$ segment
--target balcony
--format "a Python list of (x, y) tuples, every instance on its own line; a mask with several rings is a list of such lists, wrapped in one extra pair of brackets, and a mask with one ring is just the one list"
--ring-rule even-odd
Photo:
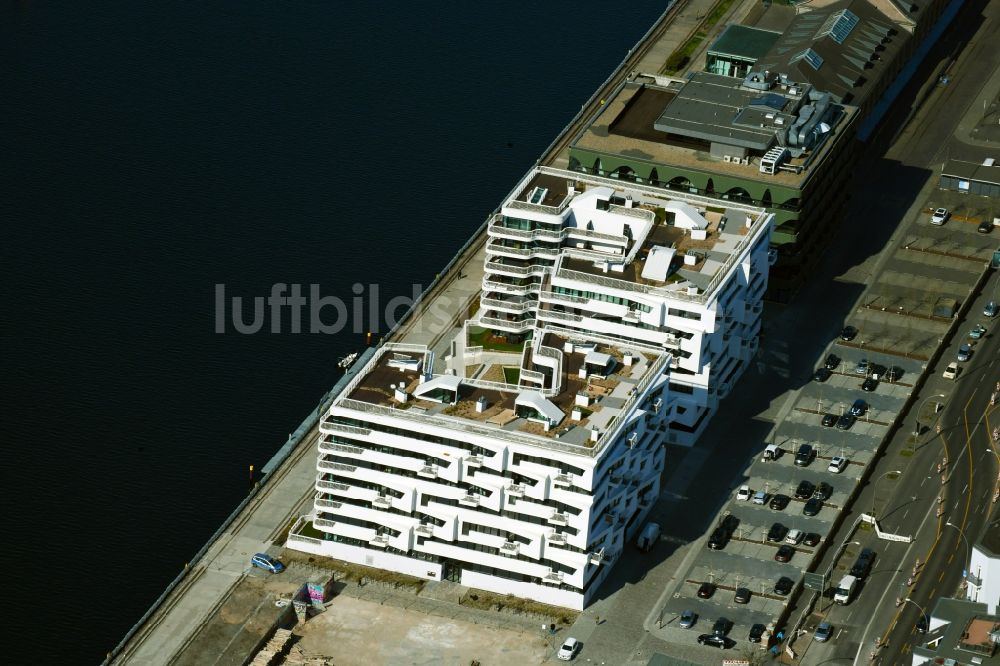
[(620, 318), (624, 323), (637, 324), (640, 322), (640, 315), (639, 311), (629, 310), (625, 315)]
[(345, 492), (349, 491), (352, 488), (349, 485), (337, 482), (328, 481), (320, 479), (316, 481), (316, 488), (319, 490), (329, 490)]
[(535, 319), (528, 319), (520, 321), (513, 321), (489, 317), (480, 317), (480, 324), (492, 328), (518, 333), (525, 332), (534, 328), (536, 321)]
[(568, 525), (569, 520), (569, 516), (566, 514), (558, 511), (553, 513), (549, 520), (551, 522), (557, 524)]
[(337, 524), (335, 521), (323, 518), (318, 518), (318, 517), (313, 520), (313, 525), (316, 527), (334, 528)]
[(330, 509), (340, 509), (343, 503), (336, 501), (332, 500), (323, 498), (319, 498), (315, 500), (314, 505), (319, 508)]
[(392, 507), (392, 498), (384, 496), (380, 496), (372, 499), (372, 504), (374, 508), (383, 509), (388, 509)]
[(332, 471), (354, 473), (358, 467), (339, 463), (320, 460), (318, 463), (318, 468), (325, 471)]
[(573, 485), (573, 479), (570, 475), (566, 474), (559, 474), (552, 478), (554, 485), (564, 487)]
[(549, 533), (548, 540), (549, 544), (556, 544), (565, 545), (567, 542), (566, 535), (554, 530)]
[(471, 468), (477, 468), (482, 466), (483, 462), (483, 456), (479, 455), (470, 455), (465, 458), (467, 465)]
[(434, 537), (434, 526), (429, 524), (420, 524), (415, 527), (415, 533), (425, 536), (430, 537)]
[(559, 322), (563, 321), (578, 322), (582, 322), (582, 317), (581, 315), (551, 310), (540, 310), (536, 313), (537, 319)]
[(515, 556), (519, 553), (519, 549), (520, 543), (512, 541), (508, 541), (503, 543), (500, 549), (501, 555)]
[(421, 477), (434, 479), (438, 477), (438, 467), (431, 465), (424, 465), (421, 469), (417, 471), (417, 475)]
[(523, 497), (525, 492), (525, 486), (516, 484), (510, 484), (506, 489), (507, 495), (515, 497)]
[(478, 506), (480, 501), (480, 496), (476, 494), (472, 493), (468, 493), (462, 497), (458, 499), (459, 504), (467, 506), (474, 507)]
[(588, 555), (588, 563), (592, 565), (598, 565), (602, 564), (605, 560), (605, 549), (601, 548), (599, 551), (590, 553)]
[(563, 579), (563, 573), (551, 570), (544, 576), (544, 581), (554, 583), (562, 583)]
[(375, 547), (380, 548), (384, 548), (388, 547), (389, 541), (389, 537), (385, 535), (378, 535), (369, 541), (369, 545)]

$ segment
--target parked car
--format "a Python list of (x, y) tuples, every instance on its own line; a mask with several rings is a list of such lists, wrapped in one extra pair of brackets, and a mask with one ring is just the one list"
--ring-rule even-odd
[(689, 628), (693, 627), (697, 619), (697, 614), (691, 610), (684, 610), (681, 614), (679, 621), (679, 626), (682, 628)]
[(840, 473), (845, 469), (849, 461), (846, 457), (840, 456), (834, 456), (831, 460), (828, 466), (828, 471), (834, 473)]
[(824, 367), (820, 367), (814, 372), (813, 376), (813, 380), (819, 382), (824, 382), (831, 377), (831, 371)]
[(820, 482), (816, 487), (813, 494), (813, 497), (823, 500), (828, 500), (832, 496), (833, 490), (832, 486), (828, 483), (824, 482)]
[(832, 625), (828, 622), (821, 622), (817, 627), (814, 634), (814, 639), (818, 642), (825, 642), (831, 638), (833, 631)]
[(968, 336), (971, 339), (979, 339), (983, 337), (987, 331), (986, 327), (981, 324), (977, 324), (969, 331)]
[(972, 349), (971, 345), (967, 344), (962, 344), (959, 349), (957, 353), (957, 361), (962, 362), (968, 361), (971, 357), (972, 353)]
[(742, 485), (738, 490), (735, 498), (739, 501), (743, 501), (751, 499), (752, 492), (748, 485)]
[(928, 615), (922, 613), (918, 618), (915, 624), (915, 630), (920, 634), (926, 634), (929, 628), (929, 619)]
[(697, 591), (697, 595), (699, 598), (708, 599), (712, 597), (716, 589), (716, 587), (713, 583), (709, 582), (702, 582)]
[(713, 634), (717, 636), (724, 636), (730, 631), (731, 623), (726, 617), (719, 617), (713, 625)]
[(847, 430), (851, 428), (856, 421), (856, 417), (848, 413), (844, 413), (838, 420), (836, 426), (839, 429), (843, 430)]
[(806, 502), (803, 508), (803, 513), (805, 516), (812, 517), (817, 515), (823, 507), (823, 500), (813, 497)]
[(256, 553), (251, 558), (250, 562), (252, 566), (263, 569), (271, 573), (276, 574), (283, 572), (285, 569), (285, 565), (277, 559), (265, 553)]
[(822, 416), (821, 424), (826, 427), (830, 427), (834, 426), (838, 418), (835, 414), (831, 413), (827, 413)]
[(724, 548), (729, 538), (729, 534), (721, 527), (716, 527), (713, 531), (707, 543), (708, 548), (715, 550), (720, 550)]
[(557, 653), (557, 657), (559, 660), (568, 661), (574, 658), (579, 650), (581, 645), (579, 641), (572, 637), (568, 637), (560, 648)]
[(988, 219), (983, 219), (977, 227), (977, 232), (984, 234), (990, 233), (994, 226), (993, 220)]
[(741, 587), (736, 589), (734, 596), (734, 602), (738, 604), (745, 604), (749, 603), (752, 595), (750, 589), (745, 587)]
[(735, 641), (726, 637), (712, 634), (703, 634), (698, 636), (697, 642), (703, 645), (720, 648), (721, 649), (727, 649), (735, 645)]
[(789, 594), (794, 586), (794, 582), (790, 577), (781, 576), (776, 582), (774, 588), (774, 593), (781, 596), (785, 596)]
[(755, 493), (752, 499), (752, 503), (756, 505), (763, 505), (767, 502), (769, 494), (764, 491), (760, 490)]
[(861, 386), (861, 390), (868, 392), (873, 392), (877, 389), (879, 382), (878, 375), (871, 375), (865, 379)]
[(983, 314), (987, 317), (995, 317), (1000, 309), (996, 301), (990, 300), (984, 307)]
[(840, 365), (841, 361), (840, 357), (834, 354), (829, 354), (825, 360), (824, 367), (830, 370), (834, 370)]
[(856, 374), (863, 375), (867, 374), (871, 366), (871, 364), (869, 360), (865, 358), (861, 358), (856, 364), (854, 368), (854, 373)]
[(816, 533), (810, 532), (805, 535), (802, 543), (806, 546), (813, 547), (818, 546), (821, 540), (821, 536)]
[(863, 416), (866, 413), (868, 406), (864, 399), (857, 399), (852, 405), (850, 409), (850, 413), (852, 416), (859, 417)]
[(788, 532), (784, 540), (785, 543), (792, 545), (798, 545), (803, 538), (804, 534), (801, 530), (796, 529), (792, 529), (788, 531)]
[(808, 466), (812, 460), (815, 453), (812, 446), (808, 444), (803, 444), (799, 447), (794, 460), (794, 464), (797, 466)]
[(785, 563), (790, 561), (795, 553), (795, 549), (788, 545), (781, 545), (776, 551), (774, 557), (776, 561)]
[(782, 541), (788, 532), (788, 528), (780, 523), (773, 523), (768, 532), (766, 538), (768, 542), (778, 543)]
[(860, 580), (865, 578), (868, 574), (875, 559), (876, 555), (875, 551), (869, 548), (864, 548), (861, 552), (850, 570), (850, 574)]
[(731, 537), (739, 527), (740, 521), (735, 515), (729, 514), (724, 517), (720, 523), (720, 527), (725, 531), (727, 535)]
[(765, 625), (758, 623), (753, 624), (748, 635), (748, 641), (752, 643), (760, 643), (763, 635), (766, 629)]
[(938, 208), (933, 211), (930, 220), (931, 224), (938, 226), (943, 225), (949, 216), (949, 211), (945, 208)]
[(858, 330), (856, 327), (848, 325), (843, 328), (840, 334), (840, 339), (844, 341), (850, 341), (854, 339), (858, 334)]
[(959, 369), (957, 362), (951, 362), (942, 373), (943, 378), (948, 379), (954, 380), (957, 376)]
[(812, 495), (815, 489), (815, 485), (807, 480), (802, 480), (796, 488), (794, 495), (796, 499), (809, 499)]
[(788, 496), (781, 494), (776, 494), (771, 499), (768, 506), (771, 510), (781, 511), (785, 509), (791, 500)]

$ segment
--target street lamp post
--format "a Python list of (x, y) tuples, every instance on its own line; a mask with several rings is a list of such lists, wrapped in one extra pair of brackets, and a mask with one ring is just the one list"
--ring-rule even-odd
[(921, 426), (920, 421), (922, 417), (924, 408), (929, 400), (936, 398), (942, 398), (947, 397), (943, 394), (934, 394), (936, 395), (929, 396), (922, 401), (916, 413), (916, 421), (914, 435), (919, 437), (921, 433)]
[(958, 530), (964, 541), (966, 546), (966, 554), (965, 563), (963, 567), (963, 578), (965, 578), (967, 573), (970, 561), (971, 551), (968, 540), (961, 527), (949, 521), (947, 521), (944, 525), (952, 527)]
[(899, 475), (903, 473), (899, 470), (892, 470), (884, 473), (877, 478), (873, 483), (873, 490), (872, 507), (871, 514), (873, 519), (875, 519), (875, 502), (877, 487), (877, 483), (883, 478), (891, 474)]

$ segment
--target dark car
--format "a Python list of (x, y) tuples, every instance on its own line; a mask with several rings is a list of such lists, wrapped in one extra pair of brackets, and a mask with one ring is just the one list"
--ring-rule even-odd
[(771, 542), (780, 543), (785, 537), (789, 529), (777, 522), (772, 525), (767, 534), (767, 541)]
[(921, 614), (918, 619), (915, 625), (915, 629), (918, 633), (922, 634), (926, 634), (929, 628), (929, 619), (927, 614)]
[(821, 536), (816, 533), (808, 532), (805, 536), (802, 543), (806, 546), (813, 547), (817, 546), (821, 540)]
[(814, 455), (814, 451), (812, 446), (808, 444), (803, 444), (799, 447), (794, 460), (794, 464), (798, 466), (808, 466)]
[(835, 425), (838, 417), (832, 413), (827, 413), (822, 416), (821, 424), (826, 427), (831, 427)]
[(827, 500), (832, 496), (833, 490), (832, 486), (825, 482), (820, 482), (816, 487), (813, 494), (813, 497), (823, 500)]
[(795, 549), (788, 545), (782, 545), (775, 551), (774, 559), (779, 562), (789, 562), (794, 554), (795, 553)]
[(803, 514), (810, 517), (815, 516), (819, 513), (823, 506), (823, 500), (814, 497), (806, 502), (803, 508)]
[(861, 552), (855, 562), (850, 571), (850, 575), (854, 576), (860, 580), (866, 577), (870, 570), (876, 555), (875, 551), (866, 547)]
[(880, 381), (873, 376), (866, 378), (861, 386), (861, 390), (868, 392), (874, 392), (877, 388)]
[(765, 625), (759, 623), (752, 625), (752, 626), (748, 635), (748, 641), (752, 643), (760, 643), (764, 632), (766, 629)]
[(790, 498), (788, 496), (781, 494), (776, 494), (771, 499), (768, 506), (773, 510), (780, 511), (784, 510), (790, 502)]
[(727, 649), (735, 645), (735, 641), (724, 636), (720, 636), (711, 634), (703, 634), (698, 636), (697, 640), (699, 644), (722, 649)]
[(824, 367), (821, 367), (816, 370), (813, 375), (813, 379), (818, 382), (825, 382), (831, 375), (830, 370)]
[(707, 599), (712, 597), (716, 589), (716, 587), (713, 583), (709, 582), (702, 582), (697, 591), (697, 596), (700, 598)]
[(807, 480), (801, 480), (794, 493), (795, 498), (800, 499), (808, 499), (812, 496), (816, 486)]
[(841, 361), (840, 357), (839, 357), (834, 354), (829, 354), (826, 358), (823, 366), (830, 370), (834, 370), (840, 365)]
[(994, 225), (993, 221), (988, 219), (984, 219), (977, 227), (977, 232), (980, 233), (985, 234), (989, 233), (992, 229)]
[(852, 416), (859, 417), (863, 416), (866, 413), (868, 406), (864, 399), (857, 399), (852, 405), (849, 412)]
[(740, 523), (740, 521), (736, 516), (729, 514), (724, 517), (720, 524), (720, 526), (726, 533), (730, 537), (734, 534)]
[(849, 430), (853, 426), (856, 421), (856, 417), (848, 413), (844, 413), (846, 414), (841, 415), (836, 424), (836, 428), (843, 430)]
[(854, 339), (858, 334), (858, 330), (856, 327), (847, 325), (843, 328), (840, 334), (840, 339), (844, 341), (850, 341)]
[(882, 377), (885, 381), (893, 382), (897, 381), (902, 378), (904, 372), (901, 367), (895, 366), (889, 366), (886, 370)]
[(708, 548), (716, 550), (720, 550), (724, 548), (729, 538), (729, 534), (721, 527), (717, 527), (712, 533), (707, 543)]
[(794, 586), (794, 581), (790, 578), (782, 576), (776, 582), (774, 588), (774, 593), (778, 595), (785, 596), (789, 594)]
[(717, 636), (724, 636), (730, 631), (731, 623), (726, 617), (719, 617), (713, 625), (712, 633)]
[(734, 602), (738, 604), (746, 604), (750, 601), (752, 594), (750, 589), (745, 587), (741, 587), (736, 589), (734, 597)]

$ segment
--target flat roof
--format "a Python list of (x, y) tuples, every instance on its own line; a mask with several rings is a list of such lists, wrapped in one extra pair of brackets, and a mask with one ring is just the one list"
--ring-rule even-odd
[(781, 35), (782, 33), (738, 24), (730, 24), (723, 32), (711, 45), (708, 50), (709, 54), (733, 57), (748, 60), (756, 60), (768, 52)]
[(996, 558), (1000, 558), (1000, 516), (988, 524), (977, 544), (977, 547), (986, 552), (992, 557)]
[[(825, 141), (818, 147), (800, 157), (791, 156), (785, 165), (802, 168), (798, 171), (779, 170), (774, 174), (759, 173), (760, 156), (752, 156), (749, 165), (727, 162), (711, 155), (708, 146), (694, 139), (657, 130), (649, 120), (653, 108), (659, 101), (673, 99), (679, 92), (650, 82), (628, 81), (619, 87), (606, 103), (601, 111), (570, 145), (570, 151), (579, 150), (623, 158), (627, 160), (700, 171), (793, 188), (802, 188), (814, 171), (810, 166), (821, 162), (857, 114), (857, 107), (840, 106), (843, 117)], [(739, 85), (739, 80), (721, 76), (734, 86)], [(663, 111), (662, 107), (656, 111), (655, 119)], [(650, 129), (641, 130), (643, 124)]]
[(996, 646), (991, 643), (988, 636), (990, 631), (1000, 630), (1000, 616), (989, 615), (985, 604), (962, 599), (940, 597), (931, 612), (931, 629), (913, 649), (914, 656), (925, 659), (954, 659), (956, 665), (971, 665), (976, 658), (976, 663), (982, 666), (1000, 664), (1000, 657), (996, 653)]
[(996, 164), (988, 166), (980, 162), (972, 162), (954, 159), (949, 159), (943, 168), (942, 175), (972, 181), (996, 185), (1000, 185), (1000, 164)]

